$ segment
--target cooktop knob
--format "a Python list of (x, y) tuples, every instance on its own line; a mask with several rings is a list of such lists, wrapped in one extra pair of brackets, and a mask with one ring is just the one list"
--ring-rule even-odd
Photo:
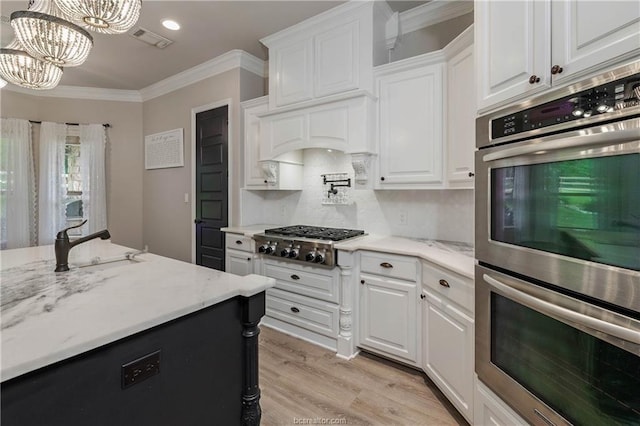
[(266, 247), (265, 252), (267, 254), (273, 254), (275, 251), (275, 247), (274, 245), (270, 245)]
[(325, 259), (325, 258), (324, 254), (320, 253), (318, 253), (315, 258), (314, 261), (317, 263), (323, 263)]
[(299, 253), (297, 249), (291, 249), (289, 252), (288, 256), (293, 259), (297, 258)]
[(316, 253), (314, 252), (310, 252), (305, 256), (306, 261), (313, 262), (316, 258)]
[(285, 248), (281, 250), (280, 255), (282, 257), (289, 257), (290, 255), (290, 248)]
[(266, 244), (261, 245), (258, 249), (258, 252), (261, 253), (265, 253), (267, 248), (270, 247)]

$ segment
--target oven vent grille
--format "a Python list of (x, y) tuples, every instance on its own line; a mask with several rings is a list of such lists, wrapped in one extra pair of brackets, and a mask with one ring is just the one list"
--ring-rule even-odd
[(155, 33), (141, 27), (139, 27), (129, 34), (133, 37), (143, 42), (161, 49), (163, 49), (173, 43), (173, 41)]

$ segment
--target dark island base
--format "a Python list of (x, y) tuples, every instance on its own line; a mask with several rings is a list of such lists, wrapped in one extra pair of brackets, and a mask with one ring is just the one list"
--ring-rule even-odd
[[(0, 418), (2, 426), (89, 425), (95, 426), (198, 425), (260, 425), (260, 393), (258, 385), (258, 322), (264, 314), (264, 292), (248, 298), (237, 297), (94, 350), (2, 383), (0, 388), (1, 402)], [(142, 362), (132, 362), (144, 358)]]

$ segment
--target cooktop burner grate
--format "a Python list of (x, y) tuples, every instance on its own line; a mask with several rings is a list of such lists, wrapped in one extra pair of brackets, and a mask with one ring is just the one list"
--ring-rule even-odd
[(295, 237), (299, 237), (330, 240), (333, 241), (338, 241), (362, 235), (364, 235), (364, 230), (358, 230), (322, 227), (299, 225), (294, 225), (278, 228), (274, 228), (265, 230), (265, 234), (270, 235), (275, 235)]

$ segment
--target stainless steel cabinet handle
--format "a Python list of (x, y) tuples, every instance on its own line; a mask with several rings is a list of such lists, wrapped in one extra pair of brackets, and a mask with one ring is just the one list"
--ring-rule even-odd
[(295, 280), (299, 280), (301, 278), (298, 275), (294, 274), (292, 274), (291, 277), (291, 279)]
[(640, 332), (617, 325), (558, 306), (525, 293), (511, 287), (493, 278), (486, 274), (483, 274), (483, 280), (488, 284), (514, 300), (548, 315), (557, 317), (580, 324), (601, 332), (635, 344), (640, 346)]
[(298, 308), (296, 307), (292, 307), (290, 308), (292, 312), (297, 313), (299, 313), (300, 312)]
[(450, 287), (449, 283), (445, 280), (444, 279), (440, 279), (439, 282), (440, 285), (444, 287), (450, 288)]
[(384, 262), (380, 264), (381, 267), (386, 268), (393, 268), (393, 265), (387, 262)]

